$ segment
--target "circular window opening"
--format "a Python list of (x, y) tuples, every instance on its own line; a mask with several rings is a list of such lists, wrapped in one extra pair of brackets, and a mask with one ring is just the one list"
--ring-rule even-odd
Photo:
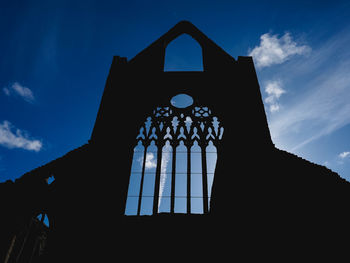
[(185, 108), (191, 106), (193, 103), (193, 98), (190, 96), (186, 94), (179, 94), (171, 98), (171, 105), (177, 108)]

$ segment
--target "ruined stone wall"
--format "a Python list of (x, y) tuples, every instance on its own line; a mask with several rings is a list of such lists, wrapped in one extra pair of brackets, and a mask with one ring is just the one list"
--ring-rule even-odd
[[(12, 182), (0, 183), (1, 216), (0, 229), (0, 262), (29, 262), (31, 244), (27, 249), (26, 256), (20, 256), (20, 241), (28, 226), (38, 212), (46, 213), (50, 221), (49, 228), (44, 230), (47, 235), (44, 256), (34, 258), (32, 262), (117, 261), (122, 260), (135, 261), (194, 260), (198, 261), (227, 259), (240, 254), (246, 248), (253, 249), (266, 246), (265, 240), (272, 235), (275, 239), (275, 244), (291, 242), (291, 237), (297, 237), (316, 229), (334, 226), (335, 222), (343, 226), (348, 218), (346, 212), (350, 192), (349, 183), (327, 168), (309, 162), (289, 153), (276, 149), (271, 140), (252, 58), (246, 57), (232, 58), (191, 24), (182, 22), (128, 62), (126, 58), (115, 57), (113, 61), (91, 139), (88, 143), (51, 162), (31, 171)], [(225, 130), (219, 147), (209, 213), (201, 215), (177, 214), (155, 214), (151, 216), (125, 216), (124, 213), (135, 139), (143, 122), (157, 106), (162, 106), (179, 93), (186, 93), (213, 110), (220, 119)], [(170, 73), (163, 72), (165, 46), (183, 32), (190, 35), (202, 46), (204, 72)], [(251, 110), (241, 112), (242, 102)], [(53, 175), (56, 180), (48, 185), (47, 179)]]

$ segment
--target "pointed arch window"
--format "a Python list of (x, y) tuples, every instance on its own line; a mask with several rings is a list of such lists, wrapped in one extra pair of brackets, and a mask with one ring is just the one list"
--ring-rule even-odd
[(208, 107), (198, 105), (192, 100), (189, 105), (182, 105), (173, 101), (168, 105), (157, 107), (140, 128), (136, 141), (129, 182), (129, 186), (126, 204), (125, 215), (152, 215), (160, 213), (172, 213), (205, 214), (210, 210), (209, 206), (217, 156), (217, 148), (222, 138), (224, 129), (219, 120)]
[(202, 47), (200, 45), (193, 37), (187, 34), (182, 34), (176, 38), (171, 42), (167, 45), (165, 54), (164, 71), (203, 71)]
[(6, 254), (4, 262), (27, 262), (31, 263), (36, 262), (42, 262), (44, 254), (47, 252), (47, 246), (51, 227), (48, 215), (43, 211), (33, 214), (26, 223), (14, 233), (9, 247)]

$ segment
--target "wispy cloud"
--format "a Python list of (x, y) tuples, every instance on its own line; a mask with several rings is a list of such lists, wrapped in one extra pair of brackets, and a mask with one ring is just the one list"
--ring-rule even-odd
[(170, 161), (170, 157), (172, 149), (170, 145), (165, 145), (163, 149), (161, 165), (161, 174), (159, 190), (159, 198), (158, 209), (160, 207), (163, 195), (164, 189), (166, 182), (168, 179), (168, 174), (166, 173), (169, 161)]
[(249, 56), (253, 57), (257, 67), (260, 68), (267, 67), (276, 64), (280, 64), (291, 58), (292, 56), (297, 55), (308, 53), (311, 49), (308, 45), (298, 45), (291, 37), (290, 33), (286, 33), (280, 38), (278, 38), (278, 35), (270, 35), (268, 32), (260, 37), (260, 45), (255, 47), (249, 52)]
[(347, 151), (340, 153), (338, 156), (339, 158), (344, 159), (350, 155), (350, 152), (348, 151)]
[(24, 86), (17, 82), (14, 82), (14, 83), (7, 87), (4, 87), (3, 90), (6, 95), (9, 96), (15, 95), (20, 97), (26, 101), (32, 103), (34, 102), (35, 98), (32, 91), (28, 88)]
[(328, 78), (320, 77), (311, 83), (305, 85), (305, 89), (309, 91), (304, 97), (300, 97), (298, 102), (293, 105), (278, 118), (272, 120), (270, 124), (271, 131), (274, 137), (286, 135), (294, 131), (296, 127), (303, 130), (305, 135), (309, 129), (310, 135), (292, 149), (297, 149), (307, 144), (312, 141), (330, 133), (350, 123), (350, 103), (348, 99), (350, 95), (350, 76), (347, 71), (342, 65), (338, 68), (327, 73)]
[(5, 120), (3, 123), (0, 123), (0, 145), (11, 149), (14, 148), (19, 148), (31, 151), (39, 152), (42, 148), (42, 142), (39, 140), (35, 139), (31, 139), (26, 132), (19, 129), (16, 129), (10, 122)]
[(349, 151), (346, 151), (339, 153), (337, 156), (336, 162), (334, 162), (338, 165), (343, 165), (348, 159), (349, 161), (350, 153)]
[[(321, 137), (332, 133), (350, 123), (350, 57), (350, 36), (343, 34), (338, 34), (313, 51), (312, 54), (307, 58), (300, 59), (286, 65), (279, 73), (283, 75), (289, 74), (289, 85), (295, 88), (294, 97), (285, 107), (282, 113), (275, 116), (270, 116), (269, 125), (272, 137), (276, 141), (289, 141), (293, 138), (293, 143), (289, 145), (289, 150), (294, 151)], [(297, 88), (298, 83), (298, 79), (302, 79), (302, 90)]]
[(282, 94), (286, 93), (286, 92), (282, 87), (282, 82), (278, 80), (279, 81), (275, 80), (276, 81), (269, 81), (266, 83), (265, 90), (268, 96), (266, 97), (264, 101), (269, 105), (269, 109), (271, 113), (279, 111), (280, 108), (280, 104), (278, 102), (278, 101)]

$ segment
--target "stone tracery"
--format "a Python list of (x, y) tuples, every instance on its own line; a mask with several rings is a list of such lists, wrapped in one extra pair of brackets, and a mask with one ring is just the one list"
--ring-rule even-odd
[[(185, 108), (179, 108), (169, 105), (158, 107), (153, 110), (152, 115), (147, 118), (145, 122), (141, 127), (137, 136), (134, 154), (134, 159), (139, 157), (141, 169), (136, 173), (132, 171), (131, 175), (125, 214), (130, 215), (156, 214), (160, 212), (166, 212), (175, 213), (180, 211), (180, 210), (189, 214), (194, 212), (205, 213), (209, 212), (209, 202), (214, 170), (208, 171), (207, 164), (207, 148), (209, 144), (211, 148), (216, 150), (223, 135), (224, 129), (217, 117), (213, 116), (212, 111), (207, 107), (194, 104)], [(153, 197), (152, 209), (143, 209), (142, 201), (146, 196), (143, 191), (145, 187), (145, 180), (152, 177), (146, 176), (150, 161), (155, 163), (152, 173), (155, 173), (154, 194), (148, 197)], [(187, 177), (185, 184), (186, 186), (186, 194), (178, 195), (175, 189), (179, 184), (174, 182), (181, 176), (186, 173)], [(199, 157), (197, 162), (201, 164), (201, 169), (194, 172), (193, 167), (191, 168), (191, 157), (195, 152)], [(167, 181), (171, 180), (171, 186), (170, 195), (164, 196), (163, 192), (165, 181), (164, 174), (169, 174)], [(194, 184), (197, 180), (202, 186), (202, 194), (194, 196), (193, 194)], [(171, 171), (166, 171), (164, 159), (166, 153), (168, 159), (171, 154)], [(170, 201), (167, 209), (160, 209), (160, 202), (164, 198)], [(180, 197), (184, 204), (184, 197), (186, 201), (185, 209), (177, 209), (177, 199), (180, 204)], [(156, 145), (156, 151), (149, 151), (150, 144)], [(179, 165), (186, 166), (184, 171), (179, 172)], [(135, 189), (129, 189), (136, 186), (140, 189), (135, 196)], [(198, 208), (198, 199), (193, 198), (198, 198), (202, 200), (200, 208)], [(182, 155), (183, 163), (176, 162)], [(195, 199), (197, 208), (192, 207)], [(198, 180), (198, 174), (202, 175), (201, 180)], [(134, 198), (134, 202), (130, 201)]]

